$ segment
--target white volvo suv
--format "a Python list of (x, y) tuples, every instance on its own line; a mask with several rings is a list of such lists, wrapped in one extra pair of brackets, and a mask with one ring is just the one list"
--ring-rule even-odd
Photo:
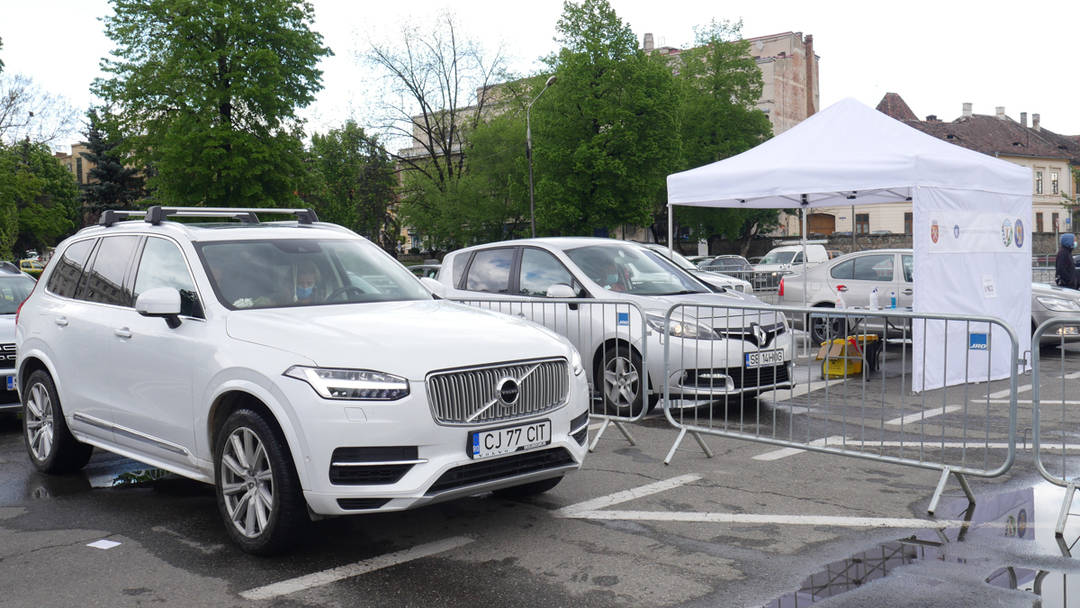
[[(580, 357), (566, 339), (527, 321), (435, 299), (412, 274), (372, 243), (337, 225), (320, 223), (309, 210), (257, 210), (295, 213), (296, 221), (260, 223), (253, 210), (153, 207), (142, 221), (119, 221), (144, 213), (106, 211), (99, 226), (85, 229), (63, 242), (16, 318), (17, 382), (23, 406), (25, 439), (31, 461), (45, 473), (69, 473), (87, 464), (93, 445), (216, 486), (217, 503), (231, 537), (247, 552), (266, 554), (286, 550), (313, 515), (326, 516), (398, 510), (484, 491), (520, 496), (545, 491), (582, 464), (587, 437), (588, 391)], [(169, 216), (225, 216), (242, 220), (199, 224), (168, 221)]]

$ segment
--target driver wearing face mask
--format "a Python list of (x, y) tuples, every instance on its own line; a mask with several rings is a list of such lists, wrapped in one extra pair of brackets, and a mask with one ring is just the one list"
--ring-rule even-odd
[(321, 299), (319, 291), (320, 274), (318, 268), (312, 263), (309, 262), (302, 265), (298, 271), (297, 276), (295, 290), (295, 302), (302, 304), (318, 303)]

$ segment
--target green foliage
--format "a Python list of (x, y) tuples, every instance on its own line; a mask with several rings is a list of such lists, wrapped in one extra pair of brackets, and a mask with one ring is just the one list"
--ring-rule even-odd
[(107, 109), (103, 108), (91, 108), (88, 113), (88, 126), (86, 134), (88, 151), (81, 155), (94, 166), (88, 172), (88, 183), (80, 185), (81, 193), (85, 223), (93, 223), (103, 210), (110, 209), (128, 208), (135, 202), (145, 197), (143, 186), (144, 180), (138, 169), (125, 166), (118, 149), (122, 139), (115, 133), (115, 126)]
[(0, 258), (13, 259), (13, 253), (33, 248), (40, 250), (52, 245), (75, 229), (74, 219), (78, 208), (76, 184), (72, 175), (56, 161), (47, 145), (24, 142), (10, 146), (0, 146)]
[(93, 92), (120, 111), (117, 122), (134, 165), (154, 168), (147, 185), (161, 202), (254, 205), (290, 202), (305, 173), (297, 109), (308, 105), (321, 88), (321, 71), (315, 68), (320, 58), (332, 53), (322, 45), (322, 37), (308, 29), (314, 14), (309, 3), (290, 0), (110, 0), (115, 14), (105, 18), (106, 33), (116, 44), (114, 58), (103, 61), (103, 70), (112, 77), (94, 81)]
[(562, 49), (548, 60), (558, 79), (545, 98), (534, 106), (532, 114), (538, 230), (545, 233), (568, 234), (588, 234), (598, 228), (612, 228), (621, 224), (648, 225), (664, 200), (665, 177), (678, 166), (680, 155), (679, 103), (680, 93), (671, 70), (663, 58), (639, 51), (635, 34), (618, 17), (607, 0), (584, 0), (580, 5), (567, 1), (556, 29)]
[[(749, 42), (740, 38), (741, 22), (714, 21), (697, 29), (696, 47), (682, 52), (678, 80), (682, 95), (682, 171), (721, 160), (748, 150), (772, 136), (771, 124), (766, 115), (756, 107), (763, 85), (762, 75), (751, 55)], [(747, 240), (778, 225), (779, 212), (775, 210), (687, 208), (677, 208), (675, 220), (680, 226), (687, 227), (695, 240), (717, 235), (733, 240)]]
[(310, 151), (313, 173), (313, 186), (303, 198), (314, 206), (321, 220), (336, 223), (350, 228), (391, 251), (396, 247), (395, 222), (390, 213), (390, 205), (394, 198), (395, 175), (393, 165), (385, 151), (374, 137), (368, 136), (356, 122), (349, 119), (342, 128), (330, 130), (326, 135), (314, 134)]

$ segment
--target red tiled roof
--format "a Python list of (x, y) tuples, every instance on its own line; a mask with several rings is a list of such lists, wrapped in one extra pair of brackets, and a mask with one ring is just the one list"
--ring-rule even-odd
[(913, 120), (917, 120), (917, 117), (903, 99), (896, 93), (888, 92), (882, 99), (876, 107), (877, 110), (895, 119), (903, 121)]

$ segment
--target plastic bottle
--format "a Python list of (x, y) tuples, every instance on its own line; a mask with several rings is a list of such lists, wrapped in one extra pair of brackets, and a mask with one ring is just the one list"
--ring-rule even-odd
[(836, 296), (835, 303), (835, 308), (839, 309), (846, 308), (846, 304), (843, 298), (841, 293), (838, 292)]
[(890, 300), (890, 308), (895, 309), (897, 308), (897, 295), (895, 290), (891, 290), (889, 294)]
[(878, 310), (879, 306), (879, 292), (877, 286), (870, 292), (869, 299), (869, 308), (871, 311)]

